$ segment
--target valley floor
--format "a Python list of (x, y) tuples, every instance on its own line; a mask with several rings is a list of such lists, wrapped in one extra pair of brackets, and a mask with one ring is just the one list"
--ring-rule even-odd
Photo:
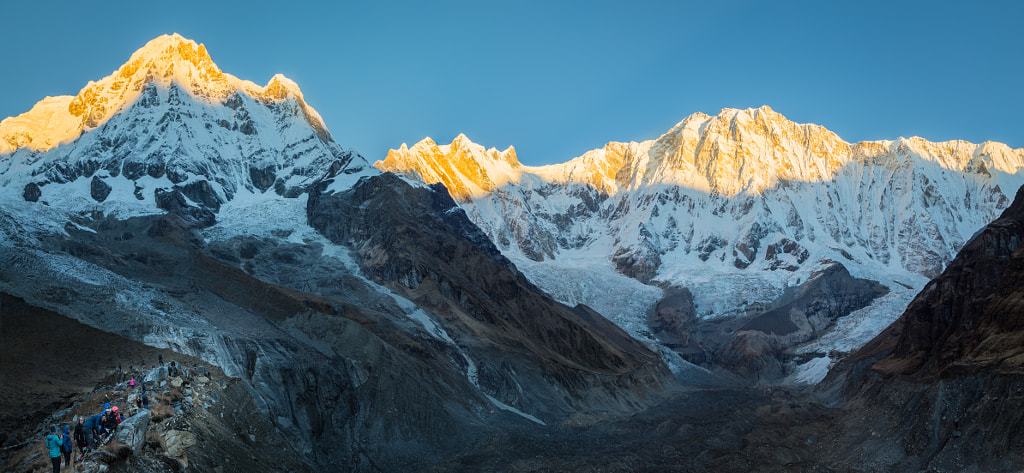
[(841, 413), (806, 400), (807, 396), (780, 388), (696, 388), (679, 394), (663, 404), (627, 418), (609, 419), (596, 418), (570, 422), (563, 426), (531, 432), (511, 432), (486, 438), (469, 452), (434, 467), (433, 472), (476, 471), (547, 471), (612, 472), (672, 471), (676, 472), (725, 471), (763, 472), (786, 471), (832, 471), (821, 465), (839, 440), (834, 421)]

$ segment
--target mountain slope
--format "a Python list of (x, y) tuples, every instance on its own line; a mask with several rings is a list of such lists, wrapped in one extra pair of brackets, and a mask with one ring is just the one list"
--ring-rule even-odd
[[(1024, 190), (1019, 191), (1011, 207), (968, 242), (944, 272), (926, 286), (894, 324), (831, 371), (819, 390), (846, 398), (846, 423), (852, 447), (848, 453), (851, 463), (869, 456), (900, 459), (898, 464), (886, 465), (885, 469), (952, 471), (1014, 471), (1024, 462), (1020, 452), (1024, 442), (1019, 425), (1024, 419), (1019, 408), (1021, 395), (1020, 379), (1024, 371), (1024, 285)], [(862, 432), (879, 432), (878, 438), (866, 439)], [(877, 455), (883, 451), (896, 452), (892, 455)]]

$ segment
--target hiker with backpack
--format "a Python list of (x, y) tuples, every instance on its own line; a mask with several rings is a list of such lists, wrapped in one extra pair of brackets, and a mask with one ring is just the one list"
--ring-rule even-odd
[(63, 431), (62, 440), (62, 446), (61, 451), (63, 454), (65, 467), (70, 469), (72, 458), (73, 444), (69, 426), (65, 426)]
[(49, 457), (51, 461), (54, 473), (59, 473), (61, 461), (61, 441), (58, 436), (56, 426), (50, 426), (50, 432), (46, 437), (46, 447), (48, 450)]

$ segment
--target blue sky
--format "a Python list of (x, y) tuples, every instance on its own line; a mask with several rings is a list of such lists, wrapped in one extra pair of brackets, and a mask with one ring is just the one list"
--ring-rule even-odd
[(372, 160), (383, 159), (387, 149), (429, 137), (445, 144), (460, 132), (486, 147), (515, 146), (522, 163), (534, 165), (566, 161), (607, 142), (654, 139), (691, 113), (768, 105), (794, 121), (822, 124), (850, 142), (918, 135), (930, 140), (1002, 141), (1018, 149), (1024, 145), (1024, 2), (632, 1), (628, 2), (480, 1), (452, 2), (185, 2), (35, 2), (0, 0), (3, 69), (0, 75), (0, 118), (21, 114), (46, 95), (75, 95), (87, 82), (107, 76), (150, 39), (173, 31), (204, 45), (223, 71), (263, 85), (277, 72), (297, 81), (308, 102), (319, 111), (337, 141)]

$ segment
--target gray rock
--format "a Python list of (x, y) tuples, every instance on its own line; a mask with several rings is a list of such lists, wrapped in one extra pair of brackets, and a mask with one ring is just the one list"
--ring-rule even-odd
[(103, 181), (102, 179), (97, 176), (93, 176), (90, 187), (91, 194), (92, 198), (98, 202), (103, 202), (109, 195), (112, 190), (111, 186)]
[(183, 457), (188, 449), (196, 444), (196, 438), (191, 432), (178, 430), (170, 430), (163, 434), (164, 443), (166, 447), (167, 455), (172, 457), (179, 458)]
[(167, 376), (167, 369), (165, 365), (160, 365), (155, 368), (151, 369), (146, 375), (144, 379), (145, 383), (153, 383), (155, 384)]
[(147, 410), (142, 410), (137, 414), (127, 419), (118, 426), (117, 431), (117, 439), (125, 445), (129, 446), (134, 454), (140, 452), (145, 440), (149, 422), (152, 414)]
[(26, 185), (24, 191), (23, 196), (26, 201), (33, 202), (37, 202), (41, 196), (41, 190), (39, 186), (35, 183), (30, 183)]

